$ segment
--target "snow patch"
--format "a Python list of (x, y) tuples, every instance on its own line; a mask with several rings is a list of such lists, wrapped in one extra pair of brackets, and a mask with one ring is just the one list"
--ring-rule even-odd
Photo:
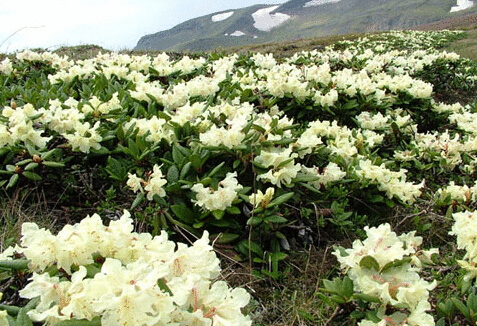
[[(249, 35), (241, 31), (236, 30), (238, 31), (233, 32), (235, 33), (227, 34), (227, 33), (224, 35), (229, 36), (234, 36), (238, 37), (240, 36), (244, 36)], [(253, 36), (253, 38), (258, 38), (258, 36)]]
[(252, 14), (252, 16), (255, 22), (253, 25), (256, 29), (263, 31), (270, 31), (271, 29), (280, 25), (286, 21), (291, 18), (289, 15), (281, 13), (269, 14), (280, 6), (273, 6), (267, 8), (261, 9)]
[(230, 36), (242, 36), (246, 35), (244, 32), (240, 31), (236, 30), (238, 31), (234, 31), (236, 32), (230, 34)]
[(334, 3), (342, 1), (340, 0), (313, 0), (306, 3), (305, 3), (304, 7), (308, 7), (321, 5), (329, 3)]
[(225, 20), (231, 17), (234, 13), (234, 11), (230, 11), (232, 12), (228, 12), (215, 15), (211, 18), (213, 22), (216, 22)]
[(467, 9), (473, 6), (474, 4), (474, 2), (469, 0), (457, 0), (457, 5), (452, 7), (450, 11), (451, 12), (453, 12)]

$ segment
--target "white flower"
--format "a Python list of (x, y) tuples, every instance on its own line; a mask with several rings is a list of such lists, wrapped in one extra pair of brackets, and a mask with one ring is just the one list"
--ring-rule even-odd
[(219, 182), (217, 191), (209, 187), (204, 187), (202, 183), (197, 183), (190, 189), (196, 193), (196, 199), (192, 201), (197, 205), (205, 209), (210, 211), (219, 210), (224, 210), (228, 207), (232, 205), (232, 202), (236, 199), (238, 191), (244, 187), (236, 181), (237, 172), (227, 173), (226, 178)]
[(102, 141), (102, 138), (97, 131), (100, 125), (100, 121), (97, 121), (91, 129), (89, 122), (82, 123), (78, 122), (74, 128), (75, 132), (73, 134), (69, 134), (65, 133), (63, 135), (69, 142), (72, 146), (72, 150), (78, 149), (84, 153), (89, 153), (91, 148), (98, 150), (101, 148), (100, 142)]
[(261, 190), (257, 190), (257, 193), (253, 194), (249, 196), (250, 203), (255, 206), (255, 208), (259, 207), (260, 205), (263, 209), (264, 208), (269, 204), (272, 199), (274, 195), (275, 189), (270, 187), (268, 187), (264, 195)]
[(156, 163), (153, 168), (153, 172), (150, 176), (148, 180), (145, 184), (144, 190), (147, 192), (147, 198), (148, 200), (152, 200), (155, 194), (161, 197), (167, 196), (166, 195), (166, 193), (163, 187), (167, 182), (167, 181), (164, 177), (160, 168)]
[[(111, 221), (108, 227), (103, 225), (98, 215), (85, 218), (79, 224), (65, 226), (56, 237), (32, 223), (24, 223), (22, 230), (23, 234), (21, 250), (29, 260), (36, 260), (34, 250), (41, 252), (50, 246), (45, 244), (44, 238), (49, 238), (57, 250), (51, 250), (48, 264), (56, 263), (69, 277), (50, 276), (47, 272), (41, 274), (34, 272), (29, 284), (19, 292), (21, 296), (30, 299), (40, 296), (40, 303), (27, 314), (34, 321), (50, 324), (55, 324), (63, 320), (101, 318), (101, 325), (165, 325), (186, 322), (199, 322), (199, 325), (251, 325), (250, 317), (243, 316), (241, 310), (251, 299), (244, 289), (231, 289), (223, 282), (210, 282), (220, 274), (220, 262), (209, 242), (209, 236), (207, 232), (191, 246), (171, 242), (164, 231), (154, 238), (148, 233), (138, 234), (133, 231), (133, 222), (126, 210), (119, 220)], [(99, 254), (104, 260), (100, 270), (92, 277), (87, 275), (89, 270), (83, 265), (91, 264), (93, 254)], [(74, 273), (69, 268), (69, 263), (59, 262), (67, 256), (74, 257), (74, 252), (81, 248), (85, 252), (84, 259), (73, 262), (79, 267)], [(236, 185), (232, 174), (223, 183), (227, 188)], [(160, 283), (165, 284), (168, 290), (160, 287)], [(0, 314), (0, 326), (3, 319)]]
[(134, 192), (138, 192), (139, 191), (143, 192), (142, 184), (145, 182), (142, 178), (140, 178), (135, 174), (128, 173), (128, 177), (127, 186), (129, 186)]
[(7, 57), (1, 62), (0, 63), (0, 72), (6, 75), (10, 75), (12, 73), (13, 69), (12, 63), (11, 62), (9, 58)]
[(331, 162), (322, 170), (321, 174), (318, 167), (314, 167), (310, 168), (303, 166), (302, 171), (306, 174), (315, 176), (319, 178), (317, 181), (310, 182), (315, 188), (320, 189), (321, 186), (327, 186), (330, 182), (338, 181), (342, 179), (346, 176), (346, 172), (343, 172), (339, 166), (335, 162)]

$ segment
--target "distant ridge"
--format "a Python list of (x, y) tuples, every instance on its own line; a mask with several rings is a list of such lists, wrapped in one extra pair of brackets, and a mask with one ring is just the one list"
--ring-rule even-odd
[(424, 30), (422, 31), (431, 30), (435, 30), (450, 29), (448, 30), (463, 28), (463, 27), (468, 28), (472, 28), (473, 26), (477, 26), (477, 13), (467, 14), (462, 16), (451, 18), (446, 19), (431, 23), (427, 24), (424, 24), (412, 27), (411, 29), (416, 30)]
[[(446, 28), (455, 28), (461, 18), (474, 20), (477, 13), (477, 5), (464, 10), (454, 11), (458, 2), (453, 0), (292, 0), (280, 5), (256, 5), (244, 8), (223, 11), (189, 20), (167, 30), (144, 36), (138, 42), (134, 50), (187, 51), (197, 52), (223, 49), (240, 46), (343, 34), (383, 31), (394, 29), (424, 29), (430, 24), (439, 24)], [(467, 0), (459, 0), (459, 4), (474, 4)]]

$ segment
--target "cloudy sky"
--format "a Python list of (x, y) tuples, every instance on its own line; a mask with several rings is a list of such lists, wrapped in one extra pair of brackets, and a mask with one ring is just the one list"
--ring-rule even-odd
[(255, 4), (281, 4), (287, 0), (130, 0), (22, 0), (10, 1), (4, 0), (0, 5), (0, 52), (9, 52), (29, 48), (41, 47), (52, 50), (60, 46), (86, 44), (96, 44), (111, 50), (132, 49), (137, 43), (140, 37), (170, 28), (189, 19), (224, 10), (246, 7)]

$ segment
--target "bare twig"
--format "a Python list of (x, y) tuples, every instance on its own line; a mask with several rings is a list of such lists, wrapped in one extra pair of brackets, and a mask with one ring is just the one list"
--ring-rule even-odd
[(4, 44), (5, 42), (14, 36), (21, 31), (25, 29), (33, 29), (47, 27), (44, 25), (40, 26), (26, 26), (21, 28), (17, 30), (6, 38), (0, 43), (0, 49)]
[(334, 318), (338, 314), (340, 307), (341, 306), (337, 306), (334, 311), (330, 318), (325, 322), (324, 326), (328, 326)]

